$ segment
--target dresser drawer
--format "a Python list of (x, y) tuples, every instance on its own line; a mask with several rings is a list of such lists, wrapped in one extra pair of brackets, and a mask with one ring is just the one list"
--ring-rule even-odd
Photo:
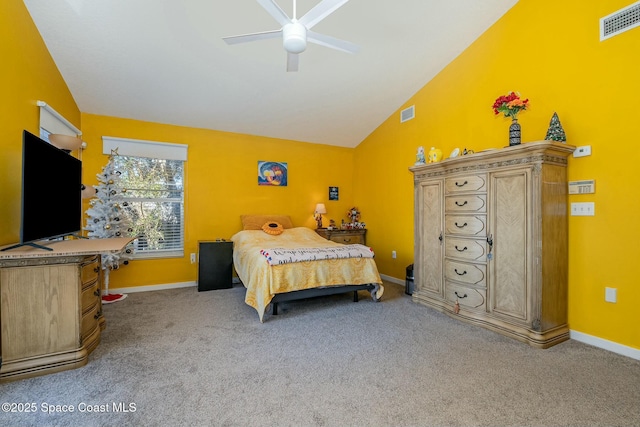
[(469, 236), (486, 236), (486, 225), (485, 223), (486, 219), (484, 216), (474, 215), (447, 215), (445, 218), (445, 230), (446, 234), (453, 234)]
[(364, 234), (338, 234), (336, 235), (331, 235), (330, 240), (338, 243), (345, 244), (364, 244)]
[(447, 282), (445, 286), (445, 296), (446, 300), (454, 303), (458, 302), (459, 305), (464, 307), (476, 309), (486, 309), (486, 291), (483, 289), (479, 289), (471, 288)]
[(86, 284), (97, 279), (100, 271), (99, 259), (98, 255), (90, 258), (85, 262), (81, 266), (81, 278), (82, 284)]
[(464, 195), (450, 196), (445, 198), (445, 212), (479, 212), (483, 213), (486, 212), (486, 195)]
[(458, 262), (450, 260), (445, 260), (444, 273), (445, 279), (463, 283), (470, 285), (486, 287), (486, 265), (470, 264), (471, 263)]
[(445, 241), (445, 256), (451, 258), (457, 258), (472, 261), (479, 261), (484, 262), (486, 259), (486, 239), (465, 239), (452, 237), (448, 237)]
[(95, 304), (99, 304), (100, 300), (100, 295), (99, 282), (95, 281), (92, 285), (88, 287), (83, 289), (81, 299), (82, 314), (92, 309)]
[(486, 192), (486, 188), (487, 178), (486, 174), (474, 175), (447, 178), (445, 181), (445, 190), (446, 194), (464, 192)]
[(99, 320), (101, 316), (101, 304), (97, 304), (90, 310), (82, 315), (82, 319), (81, 336), (83, 340), (89, 335), (93, 332), (93, 330), (99, 326)]

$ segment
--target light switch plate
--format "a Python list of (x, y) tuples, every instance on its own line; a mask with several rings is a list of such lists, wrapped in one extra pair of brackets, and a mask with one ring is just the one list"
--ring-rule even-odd
[(594, 202), (585, 202), (581, 203), (571, 203), (571, 216), (595, 216), (595, 206)]
[(579, 157), (590, 156), (591, 154), (591, 147), (592, 146), (588, 145), (586, 146), (582, 146), (578, 147), (574, 150), (573, 157), (575, 158)]

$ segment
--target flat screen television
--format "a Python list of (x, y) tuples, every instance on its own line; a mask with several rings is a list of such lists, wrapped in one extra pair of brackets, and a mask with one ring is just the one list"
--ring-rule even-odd
[(20, 244), (15, 246), (29, 245), (49, 249), (33, 242), (65, 236), (80, 232), (82, 221), (82, 199), (81, 195), (82, 179), (82, 165), (80, 160), (25, 130), (23, 134), (21, 212)]

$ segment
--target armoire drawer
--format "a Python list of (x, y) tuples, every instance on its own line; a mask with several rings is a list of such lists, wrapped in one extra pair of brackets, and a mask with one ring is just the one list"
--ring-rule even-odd
[(447, 282), (445, 285), (445, 299), (453, 303), (458, 302), (460, 306), (477, 309), (486, 309), (486, 290), (467, 287)]
[(486, 192), (487, 176), (486, 174), (474, 175), (447, 178), (445, 181), (445, 190), (447, 194), (451, 193), (468, 192)]
[(486, 231), (485, 216), (477, 215), (446, 215), (445, 220), (445, 234), (453, 234), (469, 236), (486, 236)]
[(449, 196), (445, 198), (445, 212), (478, 212), (482, 213), (486, 212), (486, 194), (479, 195), (471, 194), (469, 195), (463, 195)]
[(463, 283), (465, 284), (486, 287), (486, 265), (482, 264), (474, 264), (454, 261), (446, 259), (445, 261), (444, 270), (445, 279)]
[(486, 238), (478, 239), (467, 239), (452, 237), (448, 237), (445, 241), (445, 256), (449, 258), (457, 258), (472, 261), (479, 261), (484, 262), (486, 259)]

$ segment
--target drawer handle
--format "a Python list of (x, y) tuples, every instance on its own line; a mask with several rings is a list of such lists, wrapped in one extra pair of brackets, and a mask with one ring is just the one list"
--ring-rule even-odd
[(100, 292), (99, 290), (95, 290), (93, 294), (95, 295), (93, 296), (100, 296)]
[(101, 313), (99, 310), (94, 316), (94, 320), (95, 318), (96, 320), (100, 318), (102, 314)]
[(455, 203), (458, 207), (460, 207), (464, 206), (468, 203), (465, 199), (464, 203), (460, 204), (459, 204), (457, 200)]
[(346, 242), (350, 242), (351, 240), (351, 238), (344, 238), (342, 239)]
[(94, 267), (93, 271), (96, 273), (98, 273), (100, 271), (99, 267)]
[(458, 228), (463, 228), (468, 225), (466, 222), (462, 225), (459, 225), (456, 221), (455, 224)]
[(460, 276), (462, 276), (467, 274), (467, 271), (466, 270), (461, 273), (459, 273), (457, 269), (454, 269), (455, 273)]
[(466, 293), (462, 296), (460, 296), (457, 292), (456, 290), (454, 293), (456, 296), (457, 297), (461, 299), (466, 298), (468, 295)]
[(466, 246), (462, 249), (459, 249), (457, 245), (455, 245), (455, 249), (460, 252), (463, 252), (467, 250), (468, 248)]
[(468, 183), (469, 182), (465, 180), (462, 184), (459, 184), (456, 180), (455, 185), (458, 187), (462, 187)]

